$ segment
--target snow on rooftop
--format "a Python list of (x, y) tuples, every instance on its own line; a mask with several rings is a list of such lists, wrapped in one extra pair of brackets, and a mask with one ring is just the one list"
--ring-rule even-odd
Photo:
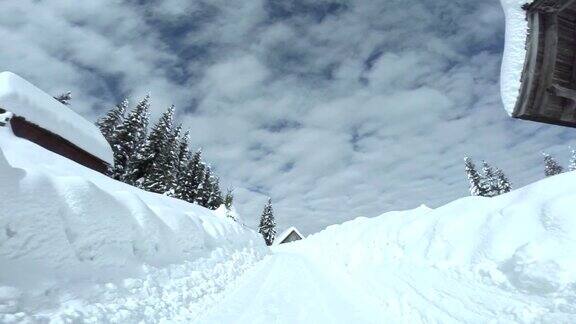
[(111, 148), (96, 126), (79, 115), (66, 106), (62, 104), (46, 93), (14, 73), (10, 72), (2, 72), (0, 75), (0, 107), (15, 114), (24, 118), (28, 121), (64, 138), (85, 151), (110, 164), (113, 164), (113, 156)]
[(511, 115), (514, 109), (520, 89), (522, 72), (526, 54), (525, 46), (528, 29), (528, 26), (524, 10), (521, 8), (524, 4), (532, 2), (531, 0), (501, 0), (501, 4), (503, 8), (506, 22), (505, 41), (504, 51), (501, 70), (501, 77), (500, 84), (502, 101), (506, 111)]
[(303, 236), (295, 227), (290, 227), (277, 236), (274, 242), (274, 244), (279, 244), (287, 238), (292, 232), (296, 232), (301, 238), (304, 238), (304, 234)]

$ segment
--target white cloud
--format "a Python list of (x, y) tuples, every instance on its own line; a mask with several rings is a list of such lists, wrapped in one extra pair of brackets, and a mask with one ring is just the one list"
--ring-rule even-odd
[(143, 5), (113, 0), (98, 1), (24, 0), (3, 2), (0, 6), (0, 36), (6, 49), (0, 52), (0, 69), (15, 71), (52, 93), (70, 89), (75, 93), (74, 107), (91, 119), (101, 112), (92, 108), (112, 105), (116, 96), (126, 94), (136, 98), (151, 91), (156, 115), (174, 102), (185, 125), (191, 128), (193, 145), (202, 147), (226, 185), (237, 186), (237, 204), (249, 226), (255, 226), (267, 195), (273, 198), (280, 229), (293, 224), (308, 233), (357, 216), (373, 216), (388, 210), (413, 207), (423, 203), (436, 206), (468, 193), (461, 159), (466, 153), (477, 159), (486, 159), (504, 169), (516, 185), (524, 185), (541, 177), (539, 150), (547, 150), (566, 159), (570, 130), (507, 119), (498, 96), (498, 80), (503, 18), (497, 1), (475, 2), (461, 0), (359, 1), (200, 1), (156, 1)]

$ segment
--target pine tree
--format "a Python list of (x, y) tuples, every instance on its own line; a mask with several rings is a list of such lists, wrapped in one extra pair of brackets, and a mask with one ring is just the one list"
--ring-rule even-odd
[(207, 208), (209, 207), (209, 203), (212, 196), (212, 190), (213, 192), (212, 184), (213, 184), (211, 167), (205, 165), (203, 174), (204, 176), (198, 190), (196, 201), (199, 205)]
[(496, 194), (499, 195), (510, 192), (512, 189), (511, 183), (508, 179), (504, 174), (502, 170), (498, 169), (497, 168), (495, 172), (496, 186)]
[(69, 106), (72, 99), (72, 97), (71, 92), (67, 92), (54, 97), (53, 98), (57, 100), (63, 104), (67, 106)]
[(126, 176), (132, 172), (128, 167), (129, 162), (134, 158), (137, 151), (143, 144), (146, 138), (147, 130), (149, 119), (149, 112), (150, 106), (149, 101), (150, 97), (146, 96), (128, 115), (124, 120), (117, 128), (111, 144), (114, 154), (114, 160), (115, 164), (111, 175), (116, 179), (121, 180), (126, 182)]
[(233, 205), (234, 196), (233, 195), (233, 190), (232, 188), (228, 188), (224, 198), (224, 204), (227, 210), (231, 210), (231, 209)]
[(152, 175), (152, 167), (161, 168), (158, 160), (162, 158), (161, 154), (168, 144), (171, 136), (174, 110), (173, 105), (166, 110), (152, 128), (143, 145), (140, 146), (134, 157), (130, 162), (129, 171), (126, 176), (126, 180), (130, 183), (147, 190), (152, 190), (149, 188), (154, 188), (153, 192), (159, 192), (160, 188), (154, 184), (158, 181), (159, 174)]
[(481, 180), (480, 185), (484, 193), (483, 196), (488, 197), (493, 197), (498, 195), (498, 189), (495, 169), (486, 162), (484, 161), (482, 162), (483, 166)]
[(170, 131), (163, 146), (160, 149), (152, 161), (151, 167), (145, 175), (143, 183), (143, 189), (150, 191), (170, 195), (175, 195), (175, 190), (178, 165), (178, 160), (179, 138), (181, 130), (181, 126), (179, 126)]
[(179, 140), (178, 147), (178, 175), (186, 170), (188, 163), (188, 161), (191, 159), (191, 155), (189, 147), (190, 136), (189, 131), (186, 131), (183, 135)]
[(544, 158), (545, 166), (545, 174), (547, 177), (559, 174), (563, 172), (563, 169), (561, 165), (553, 158), (548, 154), (546, 153), (542, 153)]
[(128, 100), (126, 99), (119, 104), (110, 110), (108, 112), (105, 116), (99, 119), (96, 123), (102, 134), (109, 143), (113, 143), (115, 140), (114, 136), (117, 134), (117, 130), (119, 126), (123, 123), (128, 104)]
[(199, 188), (204, 177), (202, 166), (201, 150), (197, 150), (187, 162), (183, 170), (178, 174), (177, 181), (177, 185), (175, 188), (174, 197), (187, 201), (195, 204)]
[(571, 149), (571, 154), (569, 162), (569, 168), (568, 166), (569, 171), (576, 171), (576, 151), (575, 149)]
[(218, 209), (220, 206), (224, 204), (224, 199), (221, 192), (219, 182), (219, 178), (216, 176), (212, 175), (210, 179), (210, 195), (208, 203), (208, 208), (214, 210)]
[(228, 188), (223, 201), (224, 201), (224, 205), (226, 209), (226, 216), (231, 219), (235, 221), (239, 221), (238, 220), (232, 211), (234, 197), (233, 196), (233, 190), (232, 188)]
[(471, 196), (484, 196), (486, 193), (484, 189), (481, 185), (482, 179), (477, 171), (475, 166), (471, 158), (467, 157), (464, 158), (465, 164), (465, 171), (469, 181), (469, 188)]
[(270, 246), (274, 241), (276, 234), (276, 228), (275, 230), (276, 225), (274, 217), (271, 199), (270, 198), (264, 208), (261, 218), (259, 226), (259, 232), (263, 237), (267, 245)]

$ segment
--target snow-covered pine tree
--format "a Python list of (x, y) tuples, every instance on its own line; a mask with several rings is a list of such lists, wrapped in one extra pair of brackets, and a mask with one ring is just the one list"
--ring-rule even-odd
[(191, 159), (191, 155), (189, 147), (190, 135), (189, 131), (186, 131), (180, 139), (179, 137), (178, 150), (178, 173), (183, 172), (184, 172), (188, 165), (189, 160)]
[(189, 176), (188, 174), (189, 170), (188, 166), (191, 158), (191, 154), (189, 148), (189, 131), (187, 131), (179, 138), (178, 149), (178, 158), (176, 169), (175, 180), (175, 184), (173, 190), (172, 196), (184, 200), (189, 201), (183, 197), (185, 192)]
[(512, 186), (510, 181), (509, 180), (505, 175), (502, 170), (497, 168), (495, 172), (496, 188), (496, 194), (499, 195), (510, 192), (512, 190)]
[(228, 188), (224, 198), (224, 205), (226, 209), (226, 216), (229, 218), (233, 219), (234, 221), (238, 221), (238, 220), (232, 212), (233, 201), (234, 199), (233, 194), (233, 190), (232, 188)]
[(214, 210), (218, 209), (223, 203), (224, 205), (224, 198), (223, 198), (219, 183), (219, 178), (213, 174), (210, 178), (210, 197), (208, 203), (208, 208)]
[(174, 195), (176, 181), (178, 160), (179, 138), (182, 127), (178, 126), (169, 133), (166, 143), (159, 151), (152, 163), (151, 167), (148, 172), (144, 177), (143, 188), (148, 191), (170, 195)]
[[(158, 179), (154, 178), (158, 174), (152, 175), (151, 169), (155, 163), (159, 167), (157, 160), (161, 158), (160, 155), (161, 151), (166, 149), (166, 145), (168, 145), (172, 131), (173, 118), (174, 112), (174, 105), (166, 110), (152, 128), (143, 145), (138, 148), (138, 150), (130, 162), (129, 169), (126, 176), (126, 180), (130, 183), (144, 189), (149, 190)], [(153, 192), (160, 192), (155, 190)]]
[(544, 158), (545, 166), (545, 174), (547, 177), (559, 174), (563, 172), (563, 167), (552, 157), (548, 154), (546, 153), (542, 153)]
[(233, 203), (234, 198), (233, 193), (234, 190), (232, 188), (228, 188), (224, 198), (224, 204), (227, 210), (231, 210)]
[(57, 100), (63, 104), (67, 106), (69, 106), (72, 99), (72, 97), (71, 92), (68, 92), (52, 97)]
[(198, 189), (196, 200), (197, 204), (204, 207), (209, 208), (209, 203), (212, 196), (212, 189), (213, 191), (212, 184), (212, 172), (210, 166), (205, 166), (202, 164), (204, 167), (204, 173), (203, 171), (204, 176), (200, 185)]
[(480, 175), (476, 169), (476, 167), (470, 157), (464, 157), (465, 165), (465, 170), (467, 177), (469, 181), (469, 188), (471, 196), (485, 196), (485, 190), (481, 185), (482, 179)]
[(568, 166), (569, 171), (576, 171), (576, 149), (571, 149), (571, 151), (569, 163), (569, 168)]
[(121, 125), (124, 120), (128, 104), (128, 100), (126, 99), (107, 112), (105, 116), (99, 119), (96, 123), (102, 134), (109, 143), (113, 143), (115, 140), (114, 138), (117, 134), (116, 129)]
[(271, 199), (269, 199), (264, 208), (261, 218), (259, 226), (259, 232), (263, 237), (267, 245), (270, 246), (274, 242), (276, 235), (276, 223), (274, 218), (272, 204)]
[(489, 197), (493, 197), (498, 195), (498, 190), (497, 181), (494, 168), (487, 163), (486, 161), (482, 161), (483, 168), (482, 169), (483, 175), (481, 176), (481, 180), (480, 185), (483, 190), (485, 194), (482, 196)]
[(134, 156), (145, 140), (149, 121), (150, 98), (148, 94), (128, 115), (115, 131), (114, 140), (111, 144), (114, 154), (114, 160), (115, 164), (112, 170), (112, 176), (116, 179), (126, 182), (126, 175), (131, 173), (128, 167), (129, 162)]
[(199, 166), (202, 162), (201, 161), (201, 151), (199, 150), (193, 154), (191, 158), (187, 161), (185, 166), (179, 173), (177, 179), (177, 184), (175, 188), (174, 196), (179, 199), (181, 199), (191, 203), (195, 202), (198, 190), (199, 184), (199, 179), (203, 179), (203, 173), (201, 178), (197, 173), (199, 172)]

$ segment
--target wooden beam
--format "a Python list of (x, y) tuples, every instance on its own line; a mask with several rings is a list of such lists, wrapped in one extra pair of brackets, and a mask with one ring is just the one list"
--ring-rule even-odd
[(546, 115), (546, 109), (549, 99), (548, 87), (552, 84), (556, 63), (558, 39), (558, 31), (557, 14), (550, 13), (546, 14), (542, 14), (544, 21), (544, 52), (543, 59), (536, 85), (535, 91), (535, 99), (532, 106), (533, 110), (528, 113), (534, 113), (542, 115)]
[(548, 88), (548, 92), (559, 97), (560, 97), (574, 101), (576, 101), (576, 90), (564, 87), (557, 84), (553, 84)]

